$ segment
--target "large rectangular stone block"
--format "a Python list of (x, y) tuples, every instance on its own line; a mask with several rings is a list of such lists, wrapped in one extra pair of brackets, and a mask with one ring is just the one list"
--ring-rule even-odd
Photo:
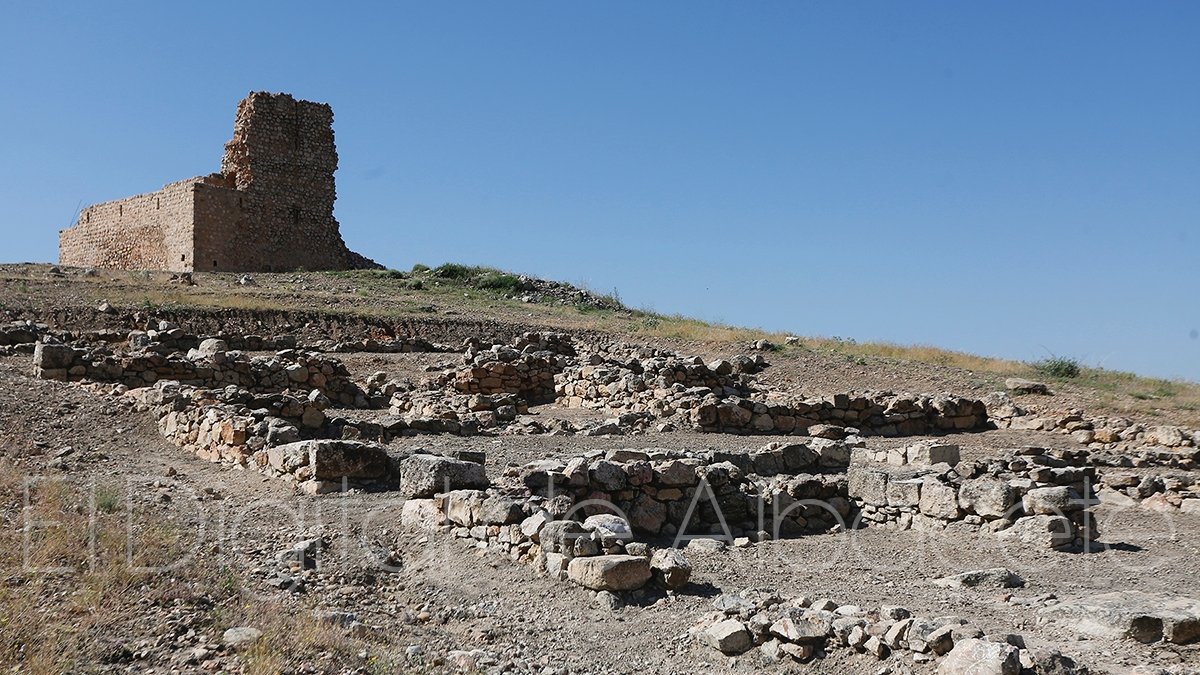
[(848, 495), (853, 498), (859, 499), (868, 504), (881, 505), (887, 505), (887, 489), (889, 477), (887, 472), (860, 467), (851, 467), (848, 472), (849, 488)]

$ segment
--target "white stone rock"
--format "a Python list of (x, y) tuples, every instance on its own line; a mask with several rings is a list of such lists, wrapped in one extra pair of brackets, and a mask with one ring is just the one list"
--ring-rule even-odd
[(598, 514), (587, 517), (582, 524), (584, 530), (597, 532), (604, 541), (628, 541), (633, 539), (632, 530), (628, 521), (618, 516), (610, 514)]
[(252, 644), (262, 638), (262, 631), (256, 628), (255, 627), (233, 627), (226, 630), (222, 637), (223, 642), (230, 647), (235, 649)]
[(1018, 650), (1011, 645), (972, 638), (958, 641), (940, 663), (937, 671), (939, 675), (1018, 675), (1021, 668)]
[(1070, 546), (1074, 539), (1073, 525), (1067, 517), (1046, 515), (1035, 515), (1021, 518), (1014, 522), (1012, 526), (997, 533), (999, 539), (1010, 541), (1045, 549), (1058, 549)]
[(651, 558), (650, 566), (655, 577), (666, 587), (672, 589), (681, 588), (687, 584), (692, 572), (692, 566), (680, 550), (672, 548), (657, 550)]
[(570, 580), (591, 590), (625, 591), (641, 588), (652, 577), (649, 561), (646, 557), (623, 555), (601, 555), (575, 558), (567, 564), (567, 575)]
[(735, 619), (727, 619), (716, 623), (699, 632), (697, 636), (701, 642), (728, 655), (735, 655), (743, 653), (751, 648), (754, 644), (752, 634), (742, 622)]

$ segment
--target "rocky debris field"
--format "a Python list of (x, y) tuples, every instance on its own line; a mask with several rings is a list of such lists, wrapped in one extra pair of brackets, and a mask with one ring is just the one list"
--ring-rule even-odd
[(1200, 673), (1199, 509), (1196, 429), (1048, 405), (1034, 382), (980, 390), (890, 392), (829, 385), (780, 371), (769, 348), (742, 344), (693, 352), (588, 335), (538, 331), (496, 336), (465, 328), (436, 337), (345, 330), (335, 336), (292, 331), (206, 330), (185, 317), (97, 307), (110, 327), (20, 320), (0, 328), (0, 516), (4, 521), (0, 662), (24, 672), (458, 672), (611, 673), (657, 672), (976, 673)]

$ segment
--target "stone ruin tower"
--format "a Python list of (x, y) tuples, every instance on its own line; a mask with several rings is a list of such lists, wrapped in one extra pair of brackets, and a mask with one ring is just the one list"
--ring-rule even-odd
[(379, 266), (346, 248), (333, 214), (337, 157), (332, 126), (333, 110), (327, 104), (296, 100), (291, 95), (253, 92), (238, 104), (233, 137), (226, 145), (220, 173), (169, 184), (155, 192), (84, 207), (75, 226), (60, 232), (60, 264), (121, 269), (145, 269), (178, 271), (278, 271), (364, 268)]

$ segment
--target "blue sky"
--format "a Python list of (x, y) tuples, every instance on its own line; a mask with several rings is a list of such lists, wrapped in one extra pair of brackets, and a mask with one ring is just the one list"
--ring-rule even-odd
[(217, 170), (237, 101), (251, 90), (284, 91), (333, 105), (340, 160), (336, 214), (350, 246), (393, 268), (453, 261), (494, 266), (617, 292), (630, 305), (801, 334), (926, 344), (1029, 361), (1055, 354), (1110, 368), (1200, 381), (1200, 2), (1054, 2), (785, 2), (699, 2), (223, 3), (6, 3), (0, 29), (0, 202), (0, 261), (54, 261), (57, 230), (70, 224), (78, 205), (156, 189), (164, 183)]

